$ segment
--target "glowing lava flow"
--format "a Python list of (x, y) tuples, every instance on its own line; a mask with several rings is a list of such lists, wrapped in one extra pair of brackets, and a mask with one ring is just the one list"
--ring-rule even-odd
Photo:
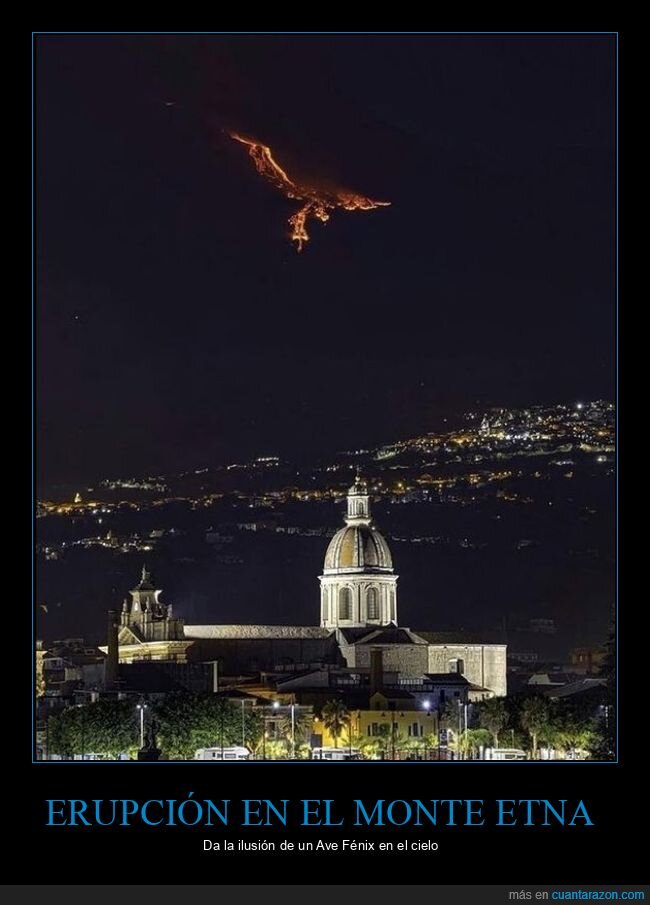
[(301, 251), (305, 242), (310, 241), (306, 223), (312, 217), (326, 223), (330, 218), (330, 211), (339, 208), (348, 211), (362, 210), (366, 211), (381, 207), (390, 206), (390, 202), (376, 201), (346, 190), (332, 189), (323, 189), (304, 183), (294, 181), (273, 158), (271, 150), (268, 146), (232, 132), (228, 134), (232, 139), (245, 145), (258, 173), (288, 197), (302, 203), (300, 208), (288, 219), (291, 230), (291, 240), (296, 243), (297, 251)]

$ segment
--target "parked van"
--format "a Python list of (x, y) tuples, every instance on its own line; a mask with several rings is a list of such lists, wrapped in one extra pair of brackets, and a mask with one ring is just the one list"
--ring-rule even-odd
[(526, 753), (522, 749), (510, 748), (495, 749), (493, 748), (485, 748), (485, 760), (504, 761), (523, 761), (527, 759)]
[(230, 747), (218, 747), (202, 748), (195, 751), (194, 760), (211, 761), (237, 761), (250, 759), (251, 752), (247, 747), (241, 746), (234, 746)]
[(359, 749), (344, 747), (316, 747), (312, 749), (312, 756), (314, 760), (342, 761), (357, 760), (361, 759), (361, 757)]

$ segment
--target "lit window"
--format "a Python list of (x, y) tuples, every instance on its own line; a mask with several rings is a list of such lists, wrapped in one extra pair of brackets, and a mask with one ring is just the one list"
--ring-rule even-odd
[(369, 588), (366, 594), (366, 598), (367, 616), (368, 620), (375, 620), (379, 619), (379, 605), (377, 588)]
[(350, 620), (352, 613), (352, 597), (350, 588), (345, 587), (340, 589), (339, 594), (339, 620)]

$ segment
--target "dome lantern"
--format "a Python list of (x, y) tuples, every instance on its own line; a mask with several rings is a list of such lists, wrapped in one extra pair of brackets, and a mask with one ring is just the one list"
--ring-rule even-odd
[(348, 525), (357, 523), (358, 524), (364, 523), (369, 524), (371, 520), (370, 515), (370, 504), (367, 483), (357, 475), (354, 484), (349, 488), (347, 496), (347, 515), (345, 520)]

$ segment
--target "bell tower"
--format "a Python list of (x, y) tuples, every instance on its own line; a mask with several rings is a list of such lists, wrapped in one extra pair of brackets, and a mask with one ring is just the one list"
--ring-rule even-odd
[(161, 602), (160, 597), (162, 590), (157, 588), (151, 573), (144, 564), (139, 583), (130, 591), (131, 601), (125, 599), (121, 612), (121, 626), (127, 627), (141, 641), (177, 640), (184, 638), (183, 620), (174, 617), (172, 607)]

